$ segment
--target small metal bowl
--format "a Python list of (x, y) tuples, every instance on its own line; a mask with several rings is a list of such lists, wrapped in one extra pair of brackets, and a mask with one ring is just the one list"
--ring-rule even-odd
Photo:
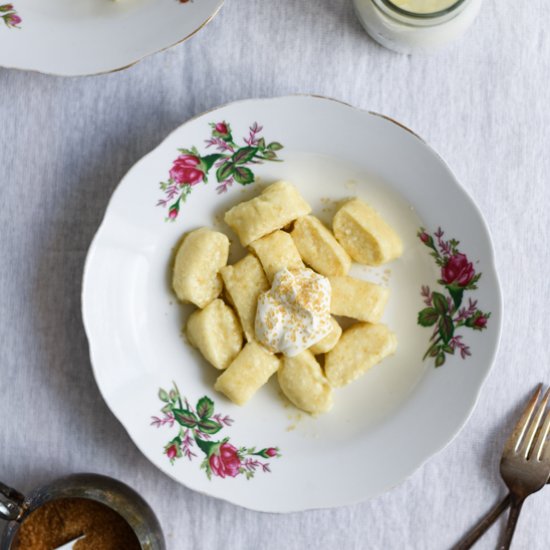
[(0, 518), (9, 521), (0, 542), (0, 550), (11, 550), (20, 526), (32, 512), (47, 502), (62, 498), (77, 498), (90, 499), (107, 506), (122, 516), (133, 530), (143, 550), (165, 550), (166, 546), (160, 525), (153, 511), (140, 495), (128, 486), (121, 482), (105, 476), (94, 474), (74, 474), (57, 480), (49, 484), (33, 490), (29, 495), (25, 496), (0, 482)]

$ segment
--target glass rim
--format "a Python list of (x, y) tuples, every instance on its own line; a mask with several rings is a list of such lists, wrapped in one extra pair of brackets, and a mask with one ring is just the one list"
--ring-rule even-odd
[(466, 2), (466, 0), (457, 0), (447, 8), (434, 12), (422, 13), (412, 12), (398, 6), (391, 0), (378, 0), (389, 9), (403, 16), (418, 19), (435, 19), (450, 14), (457, 8)]

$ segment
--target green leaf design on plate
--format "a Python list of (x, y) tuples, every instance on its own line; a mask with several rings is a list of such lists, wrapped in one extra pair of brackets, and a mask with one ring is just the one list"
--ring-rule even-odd
[(439, 318), (439, 313), (433, 308), (429, 307), (420, 311), (418, 315), (418, 324), (425, 327), (433, 326), (437, 322)]
[(217, 160), (219, 160), (224, 155), (218, 154), (212, 154), (204, 156), (201, 159), (205, 172), (205, 173), (209, 171)]
[(214, 453), (218, 451), (220, 446), (221, 442), (213, 442), (204, 440), (199, 437), (194, 437), (198, 447), (207, 455), (207, 459)]
[(193, 428), (197, 425), (198, 418), (190, 411), (186, 409), (177, 409), (173, 408), (172, 411), (177, 422), (184, 427)]
[(445, 315), (448, 311), (448, 304), (447, 300), (444, 295), (437, 292), (433, 292), (432, 299), (433, 305), (435, 309), (440, 315)]
[(439, 324), (439, 333), (444, 343), (448, 344), (454, 334), (454, 325), (453, 321), (451, 317), (447, 315), (440, 317)]
[(239, 166), (235, 168), (233, 175), (236, 181), (242, 185), (246, 185), (254, 182), (255, 178), (253, 172), (249, 169), (242, 166)]
[(231, 177), (236, 166), (231, 162), (227, 161), (219, 167), (216, 173), (217, 180), (221, 183)]
[(163, 389), (160, 389), (158, 393), (158, 396), (161, 401), (168, 403), (169, 401), (169, 397), (168, 392)]
[(245, 164), (252, 160), (258, 151), (258, 147), (252, 147), (244, 147), (240, 149), (235, 153), (233, 154), (232, 159), (233, 164)]
[(214, 420), (208, 419), (201, 419), (197, 424), (197, 429), (204, 433), (211, 435), (215, 434), (222, 429), (222, 425)]
[(464, 289), (462, 288), (449, 286), (448, 289), (449, 293), (452, 297), (455, 308), (455, 310), (459, 308), (461, 304), (463, 299)]
[(277, 153), (271, 150), (267, 150), (263, 153), (263, 157), (267, 160), (275, 160), (277, 157)]
[(214, 411), (214, 403), (211, 399), (205, 396), (198, 400), (196, 410), (198, 415), (200, 419), (208, 419), (213, 415)]

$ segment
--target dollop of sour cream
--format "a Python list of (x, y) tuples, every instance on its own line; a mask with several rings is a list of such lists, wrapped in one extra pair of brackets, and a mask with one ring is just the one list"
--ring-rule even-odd
[(330, 311), (331, 287), (328, 279), (307, 268), (296, 270), (283, 269), (276, 274), (270, 290), (261, 294), (258, 301), (255, 323), (256, 339), (274, 353), (282, 353), (289, 357), (293, 357), (315, 344), (329, 334), (332, 328)]

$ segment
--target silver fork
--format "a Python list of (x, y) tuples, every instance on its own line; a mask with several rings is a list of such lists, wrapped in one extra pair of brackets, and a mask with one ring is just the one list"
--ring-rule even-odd
[(505, 445), (501, 459), (500, 468), (501, 475), (510, 492), (508, 496), (491, 510), (458, 544), (454, 546), (452, 550), (466, 550), (472, 547), (494, 522), (510, 502), (511, 508), (505, 532), (498, 550), (509, 550), (518, 518), (524, 501), (527, 497), (543, 488), (550, 478), (550, 450), (546, 442), (550, 428), (550, 412), (545, 414), (550, 395), (550, 388), (546, 393), (537, 409), (537, 403), (542, 392), (542, 383), (533, 395)]

